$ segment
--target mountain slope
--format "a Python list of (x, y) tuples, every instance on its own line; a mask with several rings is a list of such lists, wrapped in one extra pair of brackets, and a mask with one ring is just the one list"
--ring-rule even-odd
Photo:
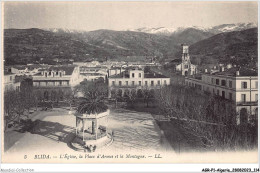
[(182, 32), (187, 29), (194, 29), (199, 30), (204, 32), (208, 32), (214, 34), (218, 34), (224, 32), (240, 31), (252, 28), (257, 27), (257, 24), (253, 23), (238, 23), (234, 24), (225, 24), (209, 27), (194, 26), (186, 27), (164, 27), (150, 28), (146, 27), (135, 29), (127, 29), (130, 31), (143, 32), (152, 34), (167, 35), (169, 36), (170, 35)]
[(32, 63), (38, 61), (42, 58), (50, 63), (54, 58), (69, 59), (73, 59), (77, 61), (94, 59), (99, 60), (104, 60), (106, 57), (110, 59), (116, 59), (121, 57), (134, 56), (162, 56), (168, 49), (169, 38), (165, 36), (160, 36), (151, 34), (127, 31), (120, 31), (100, 30), (89, 32), (76, 33), (52, 32), (39, 29), (6, 29), (4, 32), (4, 54), (6, 64), (17, 64)]
[(109, 55), (109, 52), (105, 52), (102, 48), (87, 43), (81, 40), (67, 34), (62, 35), (51, 32), (33, 28), (34, 29), (4, 29), (4, 58), (6, 64), (23, 64), (30, 63), (38, 61), (42, 58), (50, 63), (54, 58), (71, 59), (79, 60), (82, 59), (87, 59), (93, 57), (99, 58), (103, 58), (105, 55)]
[(257, 61), (257, 51), (258, 35), (257, 28), (247, 29), (248, 30), (230, 32), (226, 33), (222, 33), (209, 38), (198, 42), (190, 46), (190, 54), (195, 58), (200, 58), (202, 63), (210, 63), (210, 61), (215, 61), (223, 63), (231, 63), (243, 65), (253, 63), (254, 65)]
[(139, 59), (144, 60), (153, 57), (160, 59), (172, 59), (181, 58), (181, 44), (186, 43), (190, 45), (190, 53), (193, 63), (198, 64), (210, 64), (218, 62), (228, 62), (246, 64), (257, 62), (257, 28), (240, 31), (228, 32), (215, 35), (211, 33), (192, 28), (183, 31), (170, 36), (142, 33), (144, 32), (122, 31), (100, 30), (88, 32), (60, 32), (58, 29), (53, 32), (37, 29), (8, 29), (4, 30), (4, 54), (5, 64), (22, 64), (39, 62), (46, 63), (54, 63), (53, 59), (57, 58), (66, 60), (71, 59), (78, 61), (91, 60), (93, 59), (98, 60), (113, 59), (121, 61), (127, 61)]

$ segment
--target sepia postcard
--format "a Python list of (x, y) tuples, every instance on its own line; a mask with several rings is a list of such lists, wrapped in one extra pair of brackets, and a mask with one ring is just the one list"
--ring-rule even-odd
[[(2, 76), (1, 95), (1, 149), (2, 163), (176, 163), (258, 163), (258, 1), (251, 1), (198, 1), (184, 2), (178, 1), (150, 2), (106, 2), (38, 1), (18, 2), (4, 1), (2, 5), (2, 55), (1, 72)], [(259, 167), (244, 172), (259, 172)], [(233, 168), (233, 172), (240, 171)]]

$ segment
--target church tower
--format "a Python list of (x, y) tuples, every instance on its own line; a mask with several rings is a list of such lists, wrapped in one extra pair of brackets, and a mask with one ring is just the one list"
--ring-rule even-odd
[(182, 55), (182, 63), (181, 67), (182, 75), (186, 76), (190, 74), (191, 63), (190, 61), (189, 50), (189, 46), (185, 44), (180, 45), (182, 46), (182, 52), (183, 50)]

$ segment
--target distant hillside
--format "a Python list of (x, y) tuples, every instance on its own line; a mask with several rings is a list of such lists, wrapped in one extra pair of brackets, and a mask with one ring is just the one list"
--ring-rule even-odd
[[(9, 65), (16, 64), (23, 64), (40, 62), (43, 63), (52, 63), (55, 58), (63, 59), (67, 60), (72, 59), (76, 61), (92, 60), (93, 59), (97, 60), (114, 59), (127, 61), (138, 58), (144, 59), (148, 57), (154, 57), (160, 60), (181, 58), (181, 44), (184, 43), (191, 45), (190, 50), (192, 60), (195, 64), (222, 62), (229, 61), (232, 56), (234, 61), (239, 62), (247, 57), (253, 60), (249, 61), (254, 63), (257, 59), (257, 29), (250, 29), (242, 31), (222, 33), (214, 36), (211, 32), (204, 31), (200, 29), (190, 28), (174, 34), (170, 36), (144, 33), (145, 32), (122, 31), (98, 30), (89, 32), (58, 29), (54, 29), (49, 31), (38, 29), (4, 29), (4, 54), (5, 64)], [(244, 59), (243, 63), (249, 62)], [(225, 27), (232, 27), (230, 26), (222, 26)]]
[(257, 28), (254, 28), (241, 31), (230, 32), (218, 34), (209, 38), (200, 41), (190, 46), (190, 53), (194, 59), (192, 60), (197, 59), (200, 63), (204, 64), (208, 64), (213, 62), (228, 63), (238, 64), (243, 65), (247, 64), (256, 65), (257, 59), (257, 51), (258, 35)]
[(115, 59), (130, 56), (151, 56), (162, 57), (168, 50), (169, 37), (165, 36), (162, 36), (138, 32), (124, 31), (98, 30), (97, 31), (72, 33), (64, 32), (53, 32), (36, 29), (5, 29), (4, 34), (4, 48), (6, 64), (20, 64), (31, 63), (36, 61), (40, 61), (41, 58), (49, 62), (55, 58), (68, 59), (73, 59), (77, 61), (94, 59), (99, 60), (104, 60), (106, 57), (110, 59)]
[(199, 29), (191, 28), (189, 28), (182, 31), (183, 32), (178, 32), (170, 36), (170, 40), (169, 45), (172, 47), (168, 50), (167, 55), (167, 57), (172, 58), (170, 59), (180, 58), (182, 57), (178, 54), (176, 57), (176, 52), (180, 52), (181, 50), (181, 46), (179, 46), (183, 43), (187, 43), (185, 44), (191, 45), (197, 42), (215, 35), (209, 32), (203, 31)]
[(125, 31), (100, 30), (88, 32), (79, 35), (86, 42), (90, 44), (92, 44), (112, 53), (116, 56), (159, 56), (164, 54), (168, 51), (169, 47), (168, 48), (169, 37), (165, 36), (156, 35), (139, 32)]
[(88, 59), (92, 57), (99, 58), (109, 55), (109, 52), (103, 51), (105, 50), (94, 45), (89, 44), (81, 40), (67, 34), (58, 34), (51, 32), (32, 28), (34, 29), (4, 29), (4, 58), (6, 64), (25, 64), (35, 62), (39, 62), (41, 58), (47, 63), (51, 63), (54, 58), (59, 58), (80, 60), (81, 59)]

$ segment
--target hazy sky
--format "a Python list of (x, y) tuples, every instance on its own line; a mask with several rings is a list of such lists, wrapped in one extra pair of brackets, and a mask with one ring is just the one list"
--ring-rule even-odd
[(86, 30), (106, 29), (123, 30), (144, 27), (163, 27), (196, 26), (203, 26), (207, 27), (222, 24), (248, 22), (252, 22), (257, 23), (257, 2), (4, 2), (4, 28), (64, 28)]

